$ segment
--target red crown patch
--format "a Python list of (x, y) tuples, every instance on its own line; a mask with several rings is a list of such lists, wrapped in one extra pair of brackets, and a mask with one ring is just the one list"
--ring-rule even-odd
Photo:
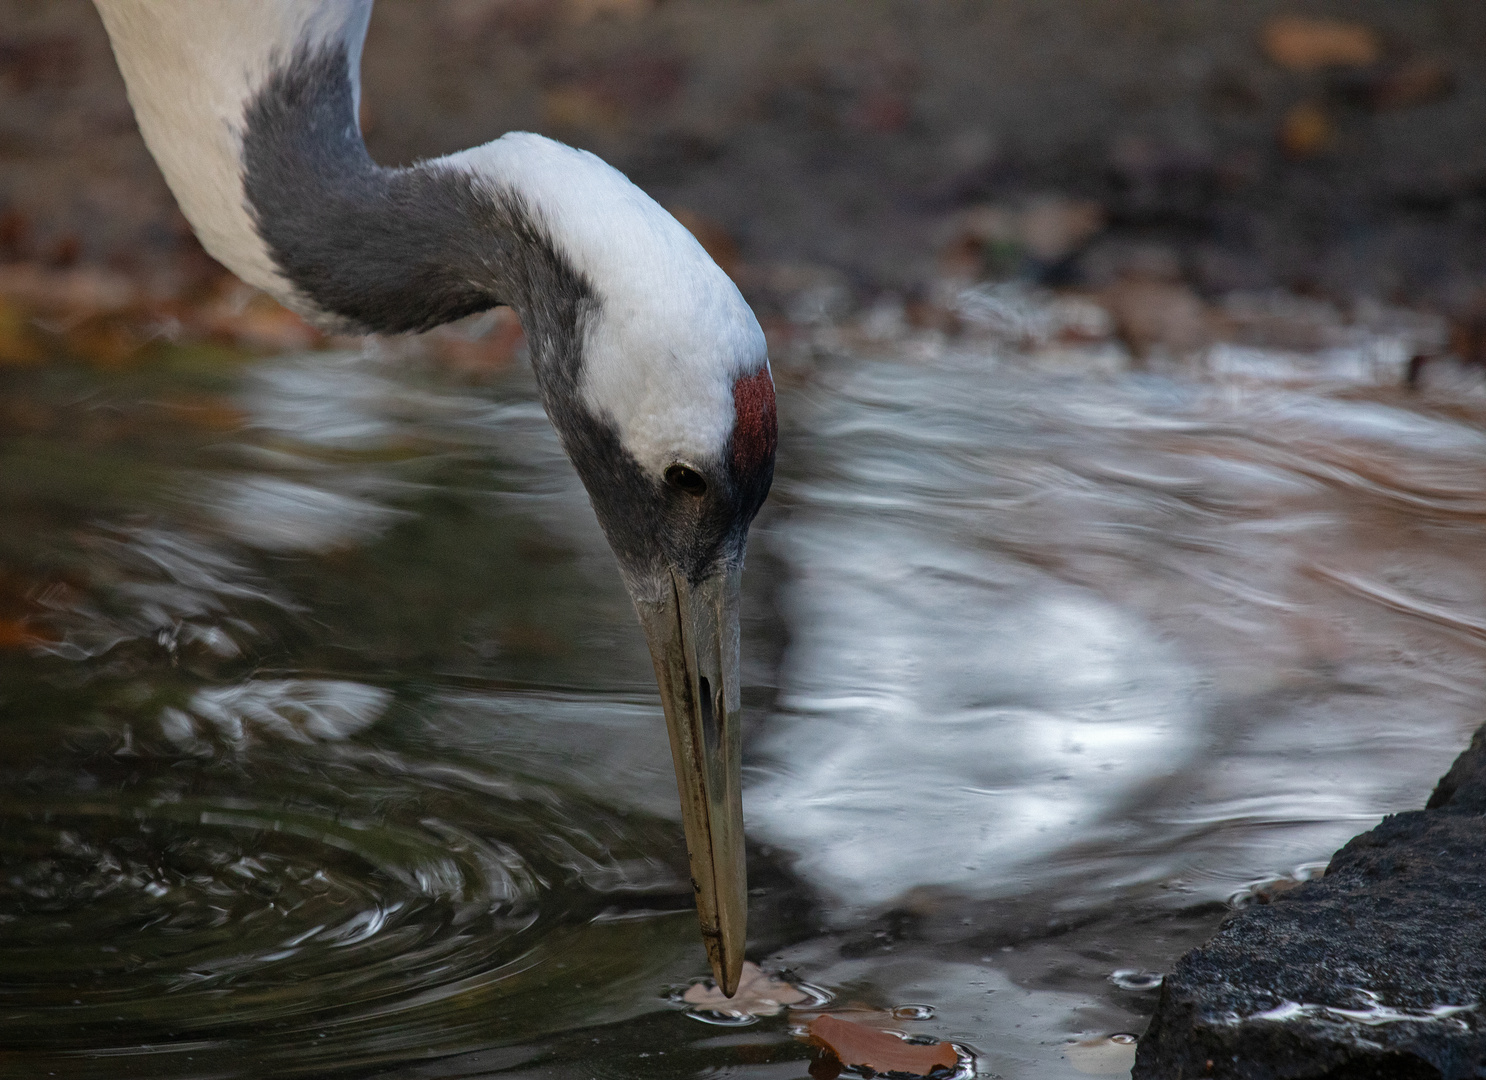
[(766, 366), (754, 374), (737, 379), (733, 387), (735, 422), (731, 443), (732, 464), (736, 475), (746, 476), (757, 472), (773, 459), (777, 446), (777, 424), (774, 386)]

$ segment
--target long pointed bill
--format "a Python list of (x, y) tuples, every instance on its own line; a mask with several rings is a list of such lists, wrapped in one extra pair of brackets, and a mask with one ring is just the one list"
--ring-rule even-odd
[(672, 594), (661, 603), (641, 605), (639, 612), (654, 663), (670, 737), (701, 930), (713, 974), (727, 997), (735, 992), (741, 972), (746, 932), (746, 872), (741, 800), (741, 718), (739, 688), (739, 568), (729, 568), (694, 585), (674, 574)]

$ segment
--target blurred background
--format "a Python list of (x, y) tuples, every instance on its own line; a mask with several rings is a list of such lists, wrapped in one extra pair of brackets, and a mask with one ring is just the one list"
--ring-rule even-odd
[(1387, 813), (1421, 806), (1486, 709), (1486, 10), (1465, 0), (1237, 3), (1145, 0), (378, 0), (366, 48), (362, 126), (377, 161), (405, 164), (527, 128), (600, 153), (672, 210), (734, 278), (764, 323), (780, 398), (780, 470), (750, 543), (743, 631), (752, 959), (765, 971), (739, 1003), (709, 995), (685, 874), (674, 782), (648, 656), (587, 500), (542, 413), (515, 318), (505, 309), (407, 339), (329, 337), (232, 279), (197, 246), (139, 137), (96, 12), (81, 0), (0, 0), (0, 987), (0, 1076), (725, 1077), (796, 1080), (859, 1064), (821, 1016), (919, 1039), (919, 1066), (1014, 1079), (1127, 1074), (1165, 970), (1227, 915), (1320, 873), (1334, 848)]
[[(1469, 319), (1481, 289), (1486, 85), (1479, 70), (1486, 16), (1464, 0), (1295, 5), (1111, 0), (889, 3), (822, 0), (794, 3), (621, 0), (389, 0), (377, 6), (366, 54), (364, 127), (374, 157), (394, 165), (476, 144), (508, 130), (536, 130), (600, 153), (693, 225), (767, 317), (782, 317), (801, 290), (829, 290), (844, 312), (886, 293), (925, 299), (941, 277), (1020, 276), (1102, 290), (1124, 277), (1157, 278), (1188, 289), (1190, 314), (1234, 291), (1282, 288), (1345, 302), (1366, 298), (1414, 304)], [(104, 35), (87, 3), (6, 1), (3, 10), (0, 258), (58, 266), (80, 264), (148, 274), (175, 270), (192, 242), (136, 133)], [(1221, 317), (1202, 308), (1204, 330), (1222, 335)]]

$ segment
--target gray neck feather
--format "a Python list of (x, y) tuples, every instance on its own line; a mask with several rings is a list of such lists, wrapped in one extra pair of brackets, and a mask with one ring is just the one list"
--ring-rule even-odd
[[(552, 339), (572, 336), (594, 291), (556, 250), (515, 193), (489, 190), (465, 173), (448, 166), (421, 164), (406, 168), (384, 168), (371, 161), (357, 128), (347, 52), (340, 43), (299, 49), (271, 75), (244, 112), (243, 187), (259, 232), (282, 273), (334, 323), (347, 328), (387, 332), (420, 331), (504, 303), (518, 309), (530, 337)], [(558, 353), (570, 353), (577, 342), (545, 340)]]
[(601, 523), (621, 562), (633, 571), (654, 574), (661, 492), (624, 449), (612, 424), (585, 409), (580, 392), (583, 332), (598, 303), (591, 285), (562, 257), (515, 192), (495, 192), (460, 170), (434, 163), (387, 169), (371, 161), (357, 128), (347, 54), (342, 44), (300, 49), (268, 79), (246, 110), (243, 144), (244, 189), (257, 227), (280, 271), (335, 324), (353, 329), (388, 332), (419, 331), (501, 304), (511, 304), (521, 317), (546, 409), (591, 496)]

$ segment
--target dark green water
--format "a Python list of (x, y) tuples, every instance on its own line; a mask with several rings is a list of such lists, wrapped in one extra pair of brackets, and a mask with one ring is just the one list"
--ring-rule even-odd
[[(691, 912), (669, 755), (645, 649), (609, 555), (523, 371), (473, 387), (438, 369), (374, 352), (241, 361), (186, 353), (129, 373), (60, 365), (0, 373), (0, 1076), (805, 1077), (810, 1053), (781, 1015), (736, 1028), (702, 1022), (672, 998), (707, 970)], [(753, 958), (816, 988), (836, 1007), (928, 1006), (904, 1030), (957, 1041), (986, 1076), (1053, 1077), (1128, 1070), (1128, 1051), (1097, 1040), (1144, 1026), (1156, 973), (1210, 931), (1246, 885), (1304, 870), (1386, 811), (1419, 805), (1481, 715), (1486, 582), (1477, 557), (1486, 520), (1486, 437), (1474, 406), (1410, 400), (1360, 379), (1073, 377), (974, 351), (902, 358), (878, 353), (781, 371), (782, 473), (750, 550), (744, 635)]]

